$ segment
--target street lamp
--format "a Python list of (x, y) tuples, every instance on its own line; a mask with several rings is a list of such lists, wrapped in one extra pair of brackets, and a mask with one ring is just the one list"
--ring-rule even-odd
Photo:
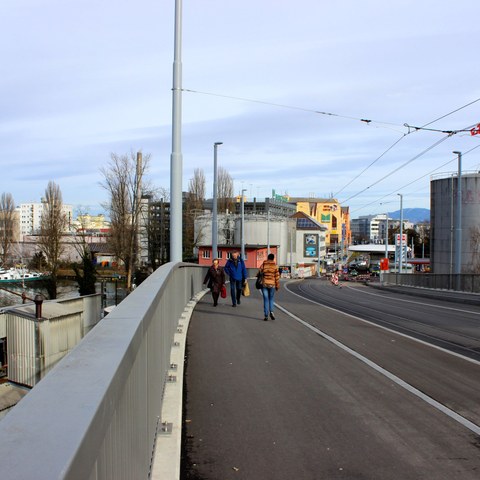
[(456, 281), (457, 286), (457, 290), (459, 290), (460, 284), (461, 262), (461, 258), (462, 248), (461, 244), (462, 240), (462, 224), (461, 220), (462, 212), (462, 164), (461, 166), (462, 153), (458, 151), (453, 151), (454, 154), (458, 155), (458, 166), (457, 189), (456, 217), (456, 224), (455, 247), (455, 267), (454, 272), (457, 276)]
[(242, 189), (241, 194), (241, 257), (244, 262), (245, 260), (245, 247), (244, 228), (244, 194), (247, 190), (246, 189)]
[(388, 261), (388, 211), (386, 214), (385, 234), (385, 257)]
[(268, 205), (267, 216), (267, 255), (270, 254), (270, 209)]
[(172, 150), (170, 162), (170, 261), (177, 262), (182, 261), (183, 240), (182, 237), (182, 174), (183, 166), (182, 143), (182, 71), (182, 4), (181, 0), (175, 0), (175, 13), (174, 52), (172, 100)]
[(398, 267), (400, 273), (403, 273), (403, 220), (403, 196), (402, 194), (398, 194), (400, 197), (400, 255)]
[(218, 193), (217, 180), (218, 176), (217, 171), (217, 147), (223, 144), (223, 142), (214, 142), (214, 156), (213, 195), (212, 220), (212, 260), (218, 257), (218, 222), (217, 213)]

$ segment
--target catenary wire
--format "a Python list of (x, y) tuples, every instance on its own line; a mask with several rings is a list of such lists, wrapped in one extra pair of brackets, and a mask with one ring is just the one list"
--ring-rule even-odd
[(362, 190), (340, 202), (343, 204), (354, 198), (355, 198), (363, 193), (392, 175), (398, 171), (414, 161), (422, 156), (426, 153), (434, 148), (448, 139), (451, 135), (443, 138), (439, 140), (412, 158), (395, 169), (374, 182)]
[(402, 125), (396, 123), (343, 115), (331, 112), (327, 112), (309, 108), (288, 105), (248, 98), (221, 94), (212, 92), (208, 92), (190, 89), (182, 88), (182, 92), (192, 93), (247, 102), (254, 103), (281, 108), (296, 110), (313, 113), (340, 118), (358, 121), (368, 124), (372, 123), (380, 125), (389, 125), (404, 128), (408, 128), (409, 130), (405, 135), (412, 133), (409, 129), (413, 129), (415, 131), (424, 129), (448, 134), (467, 131), (469, 130), (445, 130), (427, 129), (426, 127), (434, 123), (475, 103), (480, 101), (480, 98), (474, 100), (465, 105), (454, 110), (420, 127), (415, 127), (405, 123)]
[[(389, 147), (385, 151), (345, 185), (338, 191), (332, 196), (335, 197), (345, 190), (348, 186), (361, 176), (372, 166), (378, 161), (408, 135), (412, 133), (420, 130), (424, 130), (435, 131), (442, 133), (451, 134), (459, 132), (465, 132), (470, 130), (464, 130), (453, 131), (429, 129), (425, 128), (463, 109), (468, 107), (477, 102), (480, 101), (480, 98), (475, 100), (435, 119), (425, 124), (421, 127), (412, 127), (406, 123), (403, 125), (409, 128), (409, 131), (397, 140)], [(414, 131), (410, 130), (410, 128), (414, 128)]]
[[(395, 194), (400, 191), (406, 188), (420, 180), (431, 175), (447, 165), (457, 160), (457, 158), (449, 160), (441, 165), (430, 171), (424, 174), (412, 181), (400, 187), (389, 193), (384, 195), (369, 203), (360, 206), (351, 212), (354, 212), (370, 206), (378, 203), (385, 198)], [(468, 150), (461, 155), (465, 156), (474, 150), (480, 147), (480, 145), (478, 145)]]
[[(446, 134), (447, 136), (437, 142), (399, 167), (356, 194), (346, 199), (342, 203), (354, 198), (392, 175), (432, 149), (456, 133), (464, 132), (468, 132), (468, 129), (454, 130), (439, 130), (425, 128), (428, 126), (440, 120), (480, 101), (480, 97), (464, 105), (425, 124), (421, 127), (414, 127), (404, 123), (403, 127), (410, 129), (398, 139), (358, 175), (334, 195), (336, 196), (355, 180), (365, 173), (369, 168), (379, 160), (409, 134), (416, 131), (423, 130), (428, 130)], [(381, 125), (400, 126), (399, 124), (343, 115), (306, 108), (252, 99), (241, 97), (201, 91), (190, 89), (181, 89), (186, 92), (225, 98), (259, 104), (302, 111), (324, 115), (341, 118), (360, 121), (368, 124), (373, 123)], [(477, 124), (473, 124), (469, 129), (474, 128)]]

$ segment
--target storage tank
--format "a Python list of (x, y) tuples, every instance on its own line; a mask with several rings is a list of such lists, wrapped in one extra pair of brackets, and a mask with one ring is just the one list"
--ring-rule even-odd
[[(455, 254), (457, 247), (455, 243), (457, 193), (458, 189), (458, 174), (445, 174), (431, 179), (431, 260), (432, 272), (438, 274), (447, 274), (454, 273), (455, 263)], [(462, 185), (462, 204), (461, 227), (462, 232), (461, 249), (461, 273), (480, 273), (480, 173), (464, 172), (461, 177)]]

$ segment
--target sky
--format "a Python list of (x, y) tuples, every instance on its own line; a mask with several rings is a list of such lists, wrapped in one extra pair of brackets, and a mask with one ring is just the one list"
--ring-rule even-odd
[[(404, 208), (430, 208), (430, 176), (450, 175), (458, 169), (458, 157), (452, 151), (462, 151), (462, 171), (480, 170), (480, 137), (467, 131), (480, 123), (480, 63), (478, 59), (479, 3), (470, 1), (420, 0), (345, 0), (337, 3), (320, 0), (242, 0), (183, 0), (182, 31), (182, 122), (183, 185), (185, 191), (196, 167), (204, 170), (207, 181), (207, 198), (212, 196), (214, 142), (224, 142), (218, 149), (218, 163), (233, 176), (235, 193), (245, 189), (248, 199), (270, 197), (272, 190), (295, 197), (333, 197), (349, 208), (352, 217), (398, 210), (401, 193)], [(17, 0), (0, 2), (0, 175), (1, 191), (11, 193), (16, 203), (39, 202), (50, 179), (60, 186), (65, 204), (72, 204), (77, 211), (100, 212), (108, 196), (102, 186), (101, 168), (107, 166), (111, 155), (140, 151), (151, 155), (148, 178), (155, 187), (169, 189), (172, 142), (172, 79), (174, 48), (174, 0), (76, 0)]]

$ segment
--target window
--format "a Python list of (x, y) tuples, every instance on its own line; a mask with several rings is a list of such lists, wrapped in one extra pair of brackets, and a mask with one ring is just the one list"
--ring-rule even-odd
[(221, 259), (222, 259), (222, 251), (218, 250), (217, 254), (218, 252), (218, 257), (216, 258)]
[(207, 259), (208, 259), (211, 257), (211, 253), (210, 250), (203, 250), (202, 253), (202, 258)]

